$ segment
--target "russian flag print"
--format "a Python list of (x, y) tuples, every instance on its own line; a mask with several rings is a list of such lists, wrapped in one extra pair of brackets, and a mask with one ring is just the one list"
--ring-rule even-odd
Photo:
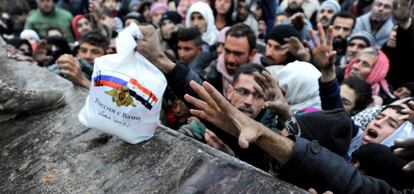
[(105, 86), (110, 87), (117, 90), (121, 90), (127, 92), (132, 97), (136, 100), (140, 102), (145, 107), (149, 110), (151, 110), (153, 106), (157, 103), (159, 99), (154, 95), (152, 91), (146, 88), (136, 80), (125, 74), (119, 72), (111, 71), (107, 71), (101, 70), (97, 72), (96, 77), (93, 77), (94, 87), (100, 87)]

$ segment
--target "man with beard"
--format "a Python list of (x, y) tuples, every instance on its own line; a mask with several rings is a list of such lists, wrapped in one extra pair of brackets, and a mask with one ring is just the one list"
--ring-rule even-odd
[(256, 34), (247, 24), (239, 23), (232, 26), (226, 33), (224, 47), (224, 51), (213, 64), (209, 72), (207, 72), (206, 79), (214, 86), (220, 91), (226, 94), (230, 84), (233, 80), (233, 77), (237, 68), (243, 64), (248, 63), (260, 63), (260, 56), (262, 55), (256, 53)]
[(375, 0), (373, 4), (371, 12), (370, 12), (357, 18), (356, 24), (353, 33), (361, 31), (365, 31), (368, 32), (375, 37), (376, 41), (376, 48), (381, 48), (383, 44), (387, 42), (390, 33), (394, 25), (391, 17), (392, 11), (393, 0)]
[(302, 42), (302, 38), (300, 32), (295, 29), (292, 25), (286, 24), (282, 24), (284, 25), (279, 25), (273, 28), (269, 31), (266, 36), (266, 52), (265, 57), (262, 58), (262, 64), (265, 66), (274, 66), (285, 65), (296, 60), (305, 61), (310, 61), (310, 55), (307, 49), (303, 46)]
[(39, 8), (30, 12), (28, 17), (27, 17), (24, 29), (32, 29), (39, 33), (42, 37), (46, 37), (47, 28), (48, 29), (51, 27), (56, 27), (60, 29), (65, 35), (69, 42), (73, 42), (73, 38), (71, 26), (72, 14), (69, 12), (60, 8), (56, 7), (53, 0), (36, 0), (37, 6)]
[(255, 31), (259, 30), (258, 29), (258, 22), (253, 14), (257, 6), (256, 2), (255, 1), (247, 0), (238, 0), (237, 8), (236, 23), (244, 23), (248, 25)]
[(317, 13), (317, 17), (316, 21), (317, 23), (321, 23), (325, 32), (326, 32), (328, 28), (331, 23), (331, 20), (334, 15), (335, 14), (339, 12), (340, 12), (340, 6), (336, 0), (325, 0), (321, 5)]
[(337, 52), (335, 65), (339, 65), (340, 59), (345, 55), (347, 44), (347, 39), (351, 34), (353, 28), (355, 24), (355, 18), (350, 14), (346, 12), (339, 12), (332, 17), (331, 24), (332, 25), (334, 29), (334, 34), (333, 47)]
[(414, 0), (396, 0), (393, 4), (393, 14), (398, 26), (395, 31), (396, 31), (395, 40), (395, 45), (389, 44), (384, 44), (383, 51), (386, 53), (390, 60), (390, 69), (387, 78), (389, 82), (394, 88), (398, 88), (408, 82), (413, 82), (414, 80), (412, 74), (413, 70), (412, 59), (412, 52), (414, 49), (414, 28), (412, 15), (413, 5)]
[(268, 66), (267, 69), (269, 71), (273, 74), (275, 73), (287, 64), (296, 60), (303, 61), (310, 61), (310, 54), (307, 49), (303, 46), (300, 32), (298, 31), (291, 25), (285, 24), (287, 25), (279, 25), (275, 27), (270, 30), (266, 37), (266, 48), (265, 57), (262, 58), (262, 63), (264, 66)]

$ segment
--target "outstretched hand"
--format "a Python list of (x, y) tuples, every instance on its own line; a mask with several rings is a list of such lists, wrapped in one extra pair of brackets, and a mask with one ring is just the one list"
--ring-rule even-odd
[[(409, 139), (400, 140), (396, 140), (395, 142), (395, 146), (399, 147), (398, 148), (394, 150), (394, 154), (399, 157), (413, 157), (414, 155), (414, 138), (407, 138)], [(403, 170), (409, 172), (414, 172), (414, 161), (412, 161), (403, 167)]]
[(294, 14), (290, 17), (290, 18), (292, 25), (299, 31), (301, 31), (306, 24), (307, 22), (306, 15), (305, 17), (304, 13), (299, 12)]
[(217, 137), (215, 133), (208, 129), (206, 129), (206, 131), (204, 135), (204, 138), (207, 144), (212, 147), (219, 150), (224, 152), (232, 156), (235, 156), (235, 154), (233, 150), (218, 137)]
[(322, 75), (322, 81), (331, 81), (329, 80), (324, 80), (324, 78), (331, 79), (335, 79), (335, 65), (334, 67), (336, 53), (333, 49), (333, 40), (334, 36), (333, 27), (329, 26), (327, 34), (326, 35), (323, 29), (322, 24), (318, 23), (317, 29), (318, 37), (316, 37), (314, 30), (309, 30), (310, 37), (314, 44), (312, 47), (307, 41), (304, 42), (311, 51), (314, 63), (321, 69)]
[(186, 101), (193, 105), (196, 109), (190, 109), (190, 112), (194, 115), (200, 118), (208, 121), (212, 123), (221, 129), (234, 136), (239, 138), (239, 143), (240, 147), (245, 149), (249, 147), (249, 143), (255, 142), (262, 134), (261, 130), (263, 126), (235, 108), (235, 107), (228, 102), (226, 98), (217, 91), (211, 84), (204, 82), (202, 86), (191, 80), (190, 84), (191, 88), (200, 96), (202, 100), (193, 97), (187, 94), (184, 97)]
[(268, 108), (276, 115), (284, 121), (281, 122), (283, 122), (289, 119), (293, 114), (291, 110), (289, 105), (284, 97), (282, 92), (278, 85), (277, 81), (274, 79), (272, 77), (268, 72), (264, 71), (261, 73), (256, 72), (254, 75), (256, 81), (260, 86), (260, 88), (256, 89), (261, 93), (262, 93), (266, 101), (264, 105), (264, 108)]
[(414, 124), (414, 99), (409, 98), (409, 100), (400, 105), (404, 108), (404, 109), (400, 111), (404, 114), (398, 119), (405, 121), (408, 121)]
[(81, 66), (78, 60), (76, 59), (72, 56), (67, 54), (63, 54), (58, 58), (56, 62), (59, 66), (60, 74), (61, 74), (66, 78), (76, 85), (78, 85), (85, 88), (89, 88), (90, 86), (90, 81), (83, 76)]
[(309, 61), (311, 57), (309, 52), (298, 38), (291, 36), (293, 37), (285, 38), (284, 41), (287, 42), (283, 45), (282, 46), (283, 49), (286, 49), (299, 60), (304, 61)]

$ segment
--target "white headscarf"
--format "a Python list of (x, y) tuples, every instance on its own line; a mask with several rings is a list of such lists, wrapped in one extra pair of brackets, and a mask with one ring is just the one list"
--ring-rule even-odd
[(214, 16), (212, 10), (208, 4), (204, 2), (200, 1), (191, 5), (189, 9), (186, 14), (186, 20), (185, 20), (187, 28), (191, 27), (191, 17), (192, 13), (196, 12), (200, 13), (203, 17), (207, 24), (206, 32), (202, 32), (202, 40), (206, 42), (207, 44), (211, 46), (215, 44), (216, 44), (217, 37), (218, 31), (215, 25), (215, 21)]
[(23, 30), (20, 34), (20, 38), (23, 39), (29, 39), (31, 38), (37, 41), (41, 40), (40, 39), (39, 36), (37, 32), (31, 29), (27, 29)]
[(277, 77), (279, 81), (279, 86), (281, 90), (285, 92), (285, 98), (293, 111), (298, 111), (302, 110), (306, 108), (316, 108), (321, 109), (321, 102), (319, 94), (319, 85), (318, 80), (321, 74), (312, 64), (305, 62), (297, 61), (288, 64), (279, 71), (277, 73)]
[(412, 137), (414, 137), (414, 130), (413, 125), (411, 122), (407, 121), (405, 121), (400, 127), (389, 136), (380, 143), (382, 144), (389, 147), (390, 147), (394, 145), (394, 141), (398, 139), (404, 139)]

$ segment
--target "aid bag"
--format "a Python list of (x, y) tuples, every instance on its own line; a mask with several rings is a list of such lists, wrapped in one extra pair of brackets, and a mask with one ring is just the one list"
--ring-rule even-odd
[(136, 43), (135, 38), (143, 38), (142, 34), (136, 24), (132, 23), (130, 26), (121, 32), (116, 40), (118, 54), (106, 55), (95, 59), (93, 72), (90, 90), (84, 106), (78, 115), (79, 121), (87, 127), (101, 130), (105, 132), (116, 136), (129, 143), (134, 144), (144, 141), (152, 137), (159, 119), (161, 109), (162, 99), (167, 83), (166, 79), (162, 72), (141, 55), (135, 51)]

